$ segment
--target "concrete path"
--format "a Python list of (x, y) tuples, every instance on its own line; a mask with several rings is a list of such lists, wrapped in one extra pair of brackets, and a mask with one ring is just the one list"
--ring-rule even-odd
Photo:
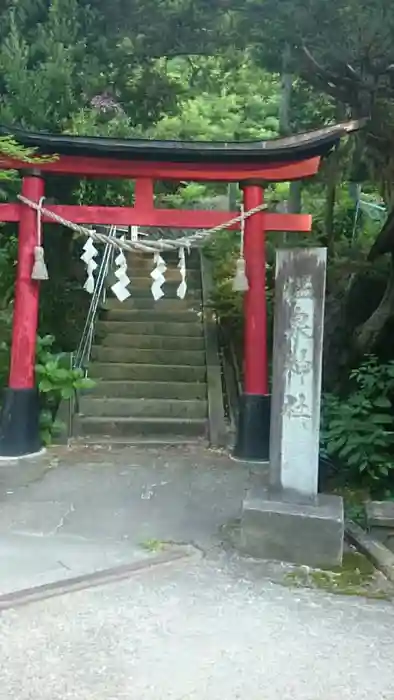
[(162, 542), (192, 543), (206, 551), (220, 543), (220, 526), (238, 515), (244, 491), (253, 479), (253, 473), (243, 465), (230, 460), (226, 455), (195, 446), (155, 449), (138, 448), (113, 450), (78, 447), (71, 449), (61, 448), (32, 463), (0, 464), (0, 554), (5, 565), (0, 579), (0, 594), (21, 588), (43, 584), (138, 560), (153, 554)]
[(394, 700), (394, 609), (391, 603), (351, 597), (332, 596), (321, 591), (288, 589), (269, 582), (262, 574), (262, 569), (220, 549), (222, 525), (238, 516), (244, 490), (257, 478), (263, 478), (260, 467), (252, 471), (220, 454), (197, 447), (169, 449), (97, 450), (88, 449), (60, 450), (34, 464), (0, 465), (0, 549), (1, 555), (0, 594), (35, 585), (66, 579), (74, 576), (134, 562), (151, 563), (163, 541), (194, 543), (192, 556), (167, 564), (138, 570), (122, 581), (4, 610), (0, 613), (0, 699), (37, 700), (184, 700), (236, 700)]
[(330, 596), (313, 591), (296, 592), (248, 577), (242, 577), (228, 566), (197, 558), (142, 573), (122, 583), (72, 594), (3, 613), (0, 618), (1, 670), (1, 698), (24, 700), (127, 700), (134, 698), (141, 700), (313, 700), (391, 700), (394, 696), (394, 660), (393, 649), (394, 611), (390, 605)]

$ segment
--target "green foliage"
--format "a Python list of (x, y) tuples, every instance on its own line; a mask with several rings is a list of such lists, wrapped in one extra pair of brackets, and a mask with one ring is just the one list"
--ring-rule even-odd
[(178, 188), (176, 192), (162, 195), (161, 200), (164, 203), (170, 208), (180, 208), (178, 209), (187, 208), (197, 208), (207, 194), (207, 188), (204, 183), (189, 182), (184, 186)]
[[(349, 183), (345, 181), (336, 188), (336, 197), (335, 208), (333, 214), (333, 230), (335, 242), (335, 247), (334, 251), (336, 254), (339, 244), (346, 242), (349, 247), (353, 240), (353, 233), (355, 233), (354, 240), (364, 239), (364, 233), (366, 229), (364, 222), (354, 231), (355, 218), (356, 214), (356, 203), (349, 192)], [(325, 223), (326, 211), (326, 191), (320, 180), (320, 182), (311, 183), (310, 187), (304, 188), (303, 204), (306, 211), (312, 215), (313, 219), (313, 232), (319, 242), (324, 244), (326, 233)], [(369, 236), (367, 243), (371, 240)]]
[(285, 52), (290, 53), (289, 70), (297, 79), (301, 79), (320, 98), (324, 95), (336, 108), (337, 115), (371, 118), (362, 136), (353, 142), (352, 170), (358, 182), (370, 176), (381, 187), (387, 202), (393, 199), (393, 154), (394, 89), (392, 74), (394, 55), (392, 38), (394, 23), (391, 0), (363, 3), (353, 0), (280, 0), (245, 0), (240, 8), (239, 0), (232, 0), (229, 5), (237, 10), (232, 37), (235, 46), (240, 47), (247, 45), (260, 65), (272, 71), (282, 71)]
[(163, 117), (146, 132), (150, 137), (170, 139), (189, 139), (215, 141), (240, 140), (257, 140), (274, 137), (278, 134), (279, 124), (278, 118), (279, 86), (278, 76), (272, 75), (257, 67), (246, 53), (231, 52), (230, 55), (188, 59), (178, 58), (168, 62), (167, 71), (180, 93), (177, 112)]
[[(238, 359), (239, 369), (242, 375), (243, 367), (243, 336), (244, 314), (244, 294), (233, 290), (233, 282), (237, 260), (239, 256), (240, 238), (240, 232), (224, 230), (213, 237), (204, 248), (204, 253), (212, 262), (213, 280), (214, 284), (211, 296), (211, 304), (226, 336), (230, 339)], [(268, 342), (270, 347), (273, 300), (273, 285), (272, 266), (268, 263), (266, 290), (268, 326)]]
[[(90, 379), (85, 377), (82, 369), (72, 369), (69, 354), (56, 352), (53, 349), (55, 342), (54, 336), (48, 335), (37, 337), (36, 360), (36, 382), (40, 397), (40, 429), (42, 442), (47, 445), (51, 443), (52, 439), (63, 427), (62, 423), (56, 420), (56, 414), (61, 400), (67, 400), (72, 399), (76, 392), (92, 388), (95, 383)], [(10, 349), (10, 319), (7, 315), (7, 320), (4, 322), (8, 330), (7, 339), (0, 342), (0, 386), (4, 387), (7, 381), (9, 369)]]
[[(66, 128), (70, 117), (84, 107), (89, 107), (93, 99), (100, 95), (109, 95), (120, 104), (135, 125), (148, 126), (176, 106), (176, 91), (166, 70), (166, 55), (179, 53), (200, 52), (214, 45), (214, 28), (217, 21), (222, 23), (222, 17), (211, 3), (199, 2), (198, 9), (187, 0), (142, 0), (103, 2), (99, 0), (89, 4), (81, 0), (70, 0), (66, 3), (59, 0), (8, 0), (0, 11), (0, 113), (3, 120), (58, 132)], [(206, 31), (208, 22), (211, 30)]]
[(0, 235), (0, 396), (3, 389), (7, 383), (9, 369), (10, 351), (13, 306), (12, 301), (14, 289), (14, 282), (16, 263), (16, 259), (17, 241), (16, 237), (4, 235)]
[[(36, 149), (21, 146), (15, 139), (10, 136), (0, 136), (0, 157), (3, 157), (17, 160), (28, 163), (40, 164), (54, 159), (50, 157), (37, 156)], [(18, 179), (18, 175), (16, 171), (12, 170), (0, 170), (0, 181), (6, 181)]]
[(326, 395), (323, 402), (322, 435), (322, 444), (327, 453), (347, 468), (351, 477), (357, 476), (367, 480), (386, 480), (394, 471), (394, 421), (391, 398), (394, 394), (394, 361), (381, 365), (376, 357), (369, 355), (359, 367), (351, 372), (350, 378), (354, 387), (346, 397)]
[[(84, 107), (71, 116), (64, 133), (75, 135), (97, 136), (123, 138), (130, 138), (139, 134), (123, 110), (112, 109), (102, 112), (98, 107)], [(117, 206), (132, 205), (134, 186), (129, 180), (116, 180), (112, 181), (99, 179), (85, 179), (80, 180), (74, 190), (73, 197), (77, 203), (87, 205), (96, 204)]]
[(101, 113), (99, 109), (92, 107), (84, 107), (71, 115), (70, 119), (64, 131), (65, 134), (74, 135), (113, 137), (126, 138), (131, 136), (133, 128), (130, 121), (123, 111), (119, 113), (115, 111), (109, 115)]
[[(17, 237), (9, 232), (9, 229), (0, 229), (0, 308), (5, 311), (13, 297), (17, 255)], [(0, 336), (4, 335), (0, 330)]]
[(67, 400), (73, 397), (75, 391), (91, 388), (95, 384), (92, 380), (85, 378), (82, 369), (73, 369), (63, 365), (68, 356), (63, 353), (53, 353), (51, 349), (55, 340), (54, 336), (46, 336), (38, 338), (37, 346), (37, 355), (36, 374), (37, 382), (40, 393), (49, 395), (50, 399), (57, 401), (62, 400)]
[(56, 419), (53, 419), (53, 415), (51, 410), (42, 409), (40, 412), (39, 423), (40, 435), (41, 441), (43, 445), (48, 446), (52, 444), (54, 438), (62, 432), (64, 428), (64, 424)]
[[(0, 136), (0, 160), (3, 157), (37, 165), (55, 160), (53, 156), (39, 156), (35, 148), (23, 147), (11, 136)], [(8, 192), (15, 190), (16, 185), (20, 180), (17, 170), (2, 170), (0, 162), (0, 183), (3, 187), (0, 187), (0, 199), (7, 199)]]
[[(83, 73), (87, 76), (88, 70), (79, 41), (80, 15), (77, 2), (71, 0), (67, 5), (67, 12), (63, 11), (58, 2), (52, 3), (47, 11), (43, 2), (34, 3), (29, 9), (27, 2), (13, 3), (10, 9), (2, 15), (2, 40), (0, 50), (0, 65), (3, 76), (1, 114), (3, 119), (9, 123), (14, 121), (38, 128), (48, 128), (58, 131), (63, 121), (77, 106), (77, 91), (80, 86)], [(76, 68), (77, 55), (80, 62), (80, 75), (78, 80)], [(41, 21), (33, 24), (38, 15)]]
[(213, 261), (213, 273), (215, 285), (211, 300), (216, 312), (222, 323), (230, 324), (233, 329), (238, 333), (242, 330), (243, 304), (243, 295), (232, 290), (232, 281), (234, 276), (236, 260), (239, 253), (239, 241), (240, 237), (238, 232), (223, 231), (216, 235), (206, 246), (204, 250), (205, 254)]
[(68, 400), (73, 398), (75, 392), (91, 388), (95, 385), (92, 380), (85, 377), (82, 369), (72, 369), (70, 362), (70, 357), (64, 353), (55, 353), (52, 348), (56, 339), (52, 336), (48, 335), (43, 337), (39, 337), (37, 341), (36, 370), (36, 380), (41, 399), (41, 417), (40, 421), (41, 435), (44, 444), (49, 444), (54, 434), (60, 429), (61, 425), (55, 418), (57, 409), (61, 400)]

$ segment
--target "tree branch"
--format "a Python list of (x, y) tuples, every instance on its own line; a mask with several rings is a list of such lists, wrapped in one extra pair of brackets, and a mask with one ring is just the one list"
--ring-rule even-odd
[(372, 352), (386, 324), (394, 314), (394, 255), (392, 252), (391, 259), (390, 272), (385, 292), (379, 306), (365, 322), (355, 330), (354, 337), (355, 345), (357, 350), (360, 355), (364, 355)]

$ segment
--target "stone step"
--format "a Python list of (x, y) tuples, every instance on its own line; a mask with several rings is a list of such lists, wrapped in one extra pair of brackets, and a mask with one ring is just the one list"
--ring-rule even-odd
[(103, 313), (107, 310), (114, 309), (143, 310), (171, 312), (177, 313), (180, 311), (184, 311), (188, 310), (196, 312), (200, 312), (202, 308), (202, 299), (196, 299), (194, 300), (188, 297), (184, 299), (172, 298), (162, 298), (156, 302), (151, 295), (149, 296), (136, 298), (132, 296), (123, 302), (121, 302), (115, 297), (111, 296), (107, 297), (105, 304), (102, 308)]
[[(128, 276), (131, 281), (130, 286), (130, 290), (153, 285), (153, 280), (151, 276), (152, 268), (144, 270), (143, 269), (133, 270), (128, 267)], [(176, 289), (177, 289), (182, 280), (181, 279), (179, 268), (169, 268), (164, 272), (165, 281), (163, 284), (163, 289), (174, 287)], [(188, 288), (197, 290), (201, 289), (201, 273), (197, 270), (189, 270), (187, 274), (186, 280)], [(117, 281), (115, 274), (116, 267), (108, 272), (106, 279), (108, 284), (112, 284)]]
[(102, 314), (105, 321), (127, 321), (133, 323), (151, 322), (192, 324), (201, 324), (201, 318), (198, 312), (187, 310), (181, 310), (177, 312), (154, 310), (135, 310), (124, 308), (118, 308), (114, 309), (110, 309)]
[(126, 435), (113, 437), (108, 435), (106, 436), (91, 435), (82, 437), (75, 437), (71, 439), (71, 445), (99, 445), (105, 448), (126, 448), (132, 446), (159, 448), (166, 446), (180, 446), (191, 445), (209, 448), (209, 443), (206, 435), (173, 435), (169, 434), (155, 435), (150, 433), (146, 435)]
[(91, 357), (93, 361), (104, 362), (158, 365), (170, 365), (173, 361), (176, 365), (197, 366), (204, 366), (206, 359), (205, 352), (201, 350), (164, 350), (160, 348), (156, 349), (142, 349), (130, 347), (121, 347), (103, 346), (100, 345), (92, 347)]
[(207, 417), (207, 402), (202, 400), (158, 399), (136, 398), (138, 399), (122, 398), (97, 398), (84, 396), (82, 400), (80, 408), (80, 413), (86, 417), (104, 417), (111, 418), (126, 417), (135, 418), (139, 417), (162, 418), (203, 419)]
[[(193, 337), (201, 337), (203, 334), (203, 328), (202, 323), (188, 323), (168, 321), (157, 321), (153, 320), (137, 321), (119, 318), (119, 320), (102, 320), (97, 322), (96, 328), (99, 335), (115, 333), (113, 334), (134, 334), (141, 337), (145, 334), (153, 336), (158, 335), (166, 336)], [(143, 317), (146, 318), (145, 312)]]
[(207, 388), (205, 382), (167, 382), (147, 381), (106, 380), (98, 382), (96, 386), (89, 392), (89, 396), (95, 397), (122, 398), (165, 399), (173, 399), (188, 400), (197, 399), (206, 400), (207, 396)]
[(79, 436), (100, 436), (101, 439), (110, 438), (114, 439), (131, 436), (154, 436), (164, 435), (168, 436), (168, 441), (171, 442), (171, 435), (175, 438), (181, 436), (205, 436), (207, 433), (207, 419), (201, 419), (157, 418), (119, 418), (115, 420), (103, 417), (78, 417), (78, 430)]
[[(151, 299), (154, 301), (151, 291), (149, 284), (142, 288), (134, 288), (131, 284), (130, 289), (131, 295), (128, 299), (133, 299), (137, 300), (142, 299)], [(166, 299), (184, 301), (178, 299), (177, 294), (178, 285), (170, 285), (168, 286), (163, 286), (163, 291), (165, 292), (165, 296), (160, 300), (155, 303), (158, 303)], [(188, 288), (186, 293), (185, 300), (193, 302), (200, 301), (201, 303), (202, 294), (200, 289)], [(116, 299), (109, 287), (113, 284), (112, 279), (107, 285), (107, 289), (108, 299)]]
[(138, 348), (142, 350), (149, 349), (160, 349), (172, 351), (182, 350), (183, 351), (197, 351), (206, 349), (203, 336), (189, 337), (179, 337), (155, 335), (151, 336), (145, 335), (109, 333), (102, 337), (97, 336), (96, 341), (102, 347), (106, 347), (125, 348), (129, 347)]
[(185, 383), (206, 382), (206, 366), (166, 365), (132, 364), (118, 363), (98, 363), (92, 362), (89, 368), (89, 376), (93, 379), (128, 381), (147, 381), (163, 383), (168, 382), (180, 382)]

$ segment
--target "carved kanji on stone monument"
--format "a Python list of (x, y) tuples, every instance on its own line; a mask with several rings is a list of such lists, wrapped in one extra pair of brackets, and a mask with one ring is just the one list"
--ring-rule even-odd
[(324, 249), (300, 249), (277, 252), (277, 272), (275, 306), (275, 321), (272, 422), (271, 433), (271, 461), (273, 485), (312, 497), (317, 494), (320, 408), (321, 356), (322, 352), (326, 253)]

